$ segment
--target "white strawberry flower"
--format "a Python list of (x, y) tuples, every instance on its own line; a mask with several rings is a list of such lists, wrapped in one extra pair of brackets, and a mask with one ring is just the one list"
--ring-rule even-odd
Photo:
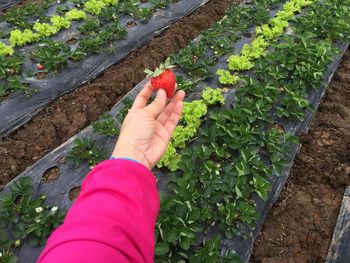
[(218, 170), (215, 172), (217, 176), (218, 174), (219, 176), (220, 172)]
[(35, 210), (38, 214), (39, 213), (43, 211), (43, 208), (42, 207), (39, 207), (35, 208)]
[(1, 258), (3, 254), (0, 252), (0, 258)]
[(56, 212), (58, 209), (58, 207), (56, 206), (52, 207), (51, 210), (52, 212)]

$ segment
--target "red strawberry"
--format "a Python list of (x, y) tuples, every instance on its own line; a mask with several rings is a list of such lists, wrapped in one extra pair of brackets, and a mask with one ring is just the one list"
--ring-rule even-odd
[(164, 62), (166, 63), (159, 65), (161, 66), (154, 71), (154, 72), (150, 70), (146, 69), (145, 68), (145, 73), (147, 73), (147, 77), (152, 77), (151, 82), (154, 88), (159, 89), (164, 89), (166, 93), (168, 98), (172, 98), (174, 96), (175, 92), (176, 80), (176, 76), (172, 70), (170, 69), (174, 67), (174, 66), (170, 64), (170, 58), (169, 58)]
[(44, 66), (40, 64), (37, 64), (37, 69), (39, 70), (43, 70), (44, 68)]

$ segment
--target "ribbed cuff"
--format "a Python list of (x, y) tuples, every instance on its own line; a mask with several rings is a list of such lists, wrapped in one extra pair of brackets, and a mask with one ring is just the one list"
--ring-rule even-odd
[(117, 157), (111, 156), (110, 159), (111, 160), (119, 159), (124, 160), (128, 160), (133, 162), (140, 163), (140, 162), (132, 158), (128, 157)]

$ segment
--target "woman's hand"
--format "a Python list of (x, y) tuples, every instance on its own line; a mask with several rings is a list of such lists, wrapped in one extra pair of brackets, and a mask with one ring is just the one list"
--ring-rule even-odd
[(132, 107), (126, 117), (121, 128), (121, 132), (113, 153), (113, 157), (126, 157), (134, 159), (140, 162), (150, 169), (154, 167), (164, 154), (170, 139), (173, 131), (178, 123), (183, 107), (183, 102), (185, 95), (185, 91), (178, 91), (169, 103), (164, 90), (158, 90), (156, 97), (152, 103), (147, 106), (147, 102), (155, 91), (150, 81), (137, 96)]

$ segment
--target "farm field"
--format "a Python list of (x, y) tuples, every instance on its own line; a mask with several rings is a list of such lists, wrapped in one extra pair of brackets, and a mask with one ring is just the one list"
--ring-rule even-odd
[(347, 213), (340, 225), (338, 217), (346, 187), (350, 185), (350, 104), (349, 1), (295, 0), (234, 1), (230, 0), (150, 0), (146, 1), (102, 0), (42, 0), (0, 5), (0, 83), (0, 262), (35, 262), (51, 232), (61, 224), (65, 214), (79, 194), (81, 183), (88, 172), (101, 162), (109, 158), (118, 135), (120, 126), (137, 94), (148, 81), (144, 69), (153, 70), (165, 61), (175, 65), (178, 87), (186, 92), (183, 115), (173, 134), (165, 154), (153, 172), (157, 179), (161, 203), (155, 231), (155, 262), (325, 262), (328, 253), (327, 262), (344, 262), (346, 239), (330, 259), (329, 249), (335, 226), (346, 225)]

